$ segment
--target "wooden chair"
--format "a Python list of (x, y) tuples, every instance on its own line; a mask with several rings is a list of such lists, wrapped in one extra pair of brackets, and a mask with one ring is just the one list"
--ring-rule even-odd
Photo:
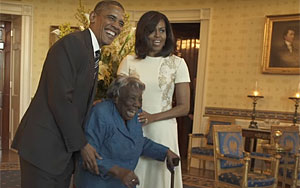
[[(278, 169), (280, 156), (278, 154), (274, 157), (253, 156), (248, 153), (244, 152), (244, 147), (242, 135), (242, 130), (240, 126), (235, 125), (225, 126), (219, 125), (215, 125), (213, 135), (214, 140), (215, 176), (215, 187), (221, 187), (219, 188), (230, 187), (240, 187), (244, 188), (251, 187), (277, 188), (277, 183)], [(274, 169), (267, 171), (262, 171), (262, 173), (254, 172), (249, 171), (251, 158), (267, 161), (274, 163), (276, 165), (270, 165)], [(266, 172), (272, 172), (271, 174), (267, 174)]]
[[(280, 161), (279, 168), (279, 172), (278, 179), (280, 182), (284, 182), (290, 185), (291, 188), (296, 188), (297, 186), (297, 180), (299, 184), (300, 182), (300, 178), (298, 170), (299, 164), (299, 127), (297, 126), (286, 126), (275, 125), (271, 126), (271, 143), (270, 141), (271, 146), (275, 147), (277, 143), (280, 148), (290, 148), (290, 150), (287, 154), (286, 152), (279, 153), (282, 157)], [(276, 131), (280, 131), (282, 135), (279, 138), (277, 142), (275, 138), (275, 137)]]
[[(208, 123), (206, 127), (206, 134), (199, 133), (189, 134), (189, 142), (187, 158), (187, 168), (189, 172), (189, 170), (191, 165), (191, 161), (193, 157), (199, 160), (199, 168), (200, 168), (201, 161), (203, 165), (203, 169), (206, 169), (206, 161), (214, 161), (213, 146), (213, 126), (217, 124), (222, 125), (230, 125), (234, 123), (235, 119), (231, 117), (224, 117), (218, 116), (220, 117), (214, 116), (216, 117), (210, 116), (212, 117), (209, 117)], [(192, 145), (195, 144), (195, 146)], [(201, 145), (202, 142), (202, 147)]]

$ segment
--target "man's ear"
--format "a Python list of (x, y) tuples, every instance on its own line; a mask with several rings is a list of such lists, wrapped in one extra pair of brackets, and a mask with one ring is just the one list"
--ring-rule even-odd
[(96, 16), (97, 16), (95, 11), (93, 11), (90, 13), (89, 20), (90, 18), (90, 23), (94, 23), (96, 18)]

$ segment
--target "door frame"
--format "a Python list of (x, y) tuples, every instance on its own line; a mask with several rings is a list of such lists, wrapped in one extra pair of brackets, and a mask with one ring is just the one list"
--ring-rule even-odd
[(11, 29), (12, 25), (11, 21), (1, 21), (4, 23), (5, 27), (4, 26), (5, 34), (4, 33), (5, 40), (4, 38), (5, 47), (3, 51), (3, 64), (4, 68), (2, 73), (4, 74), (3, 77), (3, 94), (1, 99), (2, 104), (2, 116), (1, 137), (1, 147), (0, 149), (4, 150), (9, 149), (9, 126), (10, 116), (9, 118), (10, 110), (10, 73), (11, 68), (10, 64), (11, 56), (12, 43), (11, 38)]
[[(167, 16), (171, 23), (200, 23), (200, 46), (198, 56), (197, 76), (196, 83), (194, 112), (193, 125), (193, 132), (200, 132), (205, 128), (201, 124), (205, 110), (205, 97), (206, 85), (207, 59), (208, 47), (209, 27), (211, 12), (210, 8), (201, 8), (203, 9), (179, 10), (158, 10)], [(142, 11), (130, 10), (125, 11), (129, 14), (131, 22), (137, 23), (139, 19), (147, 10)]]
[[(22, 3), (12, 2), (4, 2), (0, 1), (0, 13), (3, 14), (18, 15), (22, 17), (21, 46), (21, 55), (20, 59), (21, 63), (20, 70), (20, 80), (18, 80), (20, 83), (20, 105), (19, 122), (29, 105), (31, 100), (31, 96), (32, 74), (32, 67), (31, 62), (32, 62), (33, 30), (33, 20), (32, 16), (33, 14), (33, 10), (32, 5)], [(17, 129), (17, 126), (13, 126), (11, 120), (11, 113), (10, 116), (10, 125), (9, 130), (10, 134), (9, 137), (11, 142)], [(11, 63), (13, 63), (13, 59), (11, 59)]]

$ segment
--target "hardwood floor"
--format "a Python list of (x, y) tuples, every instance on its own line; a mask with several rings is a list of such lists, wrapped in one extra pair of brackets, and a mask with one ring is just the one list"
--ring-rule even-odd
[[(182, 173), (185, 174), (196, 176), (200, 176), (206, 178), (213, 179), (214, 174), (213, 171), (209, 170), (204, 170), (206, 171), (196, 168), (191, 168), (189, 172), (187, 171), (186, 164), (186, 160), (183, 160), (182, 163)], [(0, 150), (0, 163), (19, 163), (19, 159), (18, 155), (15, 151), (9, 150)]]
[(19, 158), (17, 153), (11, 150), (0, 150), (0, 163), (8, 163), (12, 162), (11, 163), (15, 162), (17, 163), (19, 162)]
[(212, 170), (205, 170), (197, 168), (190, 167), (190, 169), (191, 170), (187, 171), (187, 167), (186, 163), (187, 164), (186, 160), (183, 160), (182, 163), (182, 174), (184, 175), (188, 175), (197, 176), (203, 178), (205, 178), (213, 180), (214, 178), (214, 171)]
[(205, 170), (197, 168), (190, 167), (190, 169), (188, 172), (186, 163), (187, 164), (186, 160), (183, 159), (181, 164), (182, 166), (182, 176), (184, 187), (204, 188), (214, 188), (214, 171), (212, 170)]
[[(183, 180), (185, 185), (190, 185), (186, 187), (196, 187), (203, 188), (201, 187), (212, 188), (213, 184), (214, 172), (210, 170), (203, 170), (195, 168), (190, 168), (190, 171), (187, 171), (186, 164), (186, 160), (182, 160), (182, 168)], [(19, 170), (19, 158), (18, 154), (14, 151), (10, 150), (0, 150), (0, 170)], [(1, 183), (0, 186), (1, 188)]]

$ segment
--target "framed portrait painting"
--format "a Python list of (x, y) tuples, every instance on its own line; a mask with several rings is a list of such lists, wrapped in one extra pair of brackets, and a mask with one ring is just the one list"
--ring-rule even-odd
[(300, 14), (293, 14), (291, 15), (286, 15), (266, 16), (264, 35), (263, 51), (262, 58), (262, 69), (263, 73), (276, 74), (300, 74)]

